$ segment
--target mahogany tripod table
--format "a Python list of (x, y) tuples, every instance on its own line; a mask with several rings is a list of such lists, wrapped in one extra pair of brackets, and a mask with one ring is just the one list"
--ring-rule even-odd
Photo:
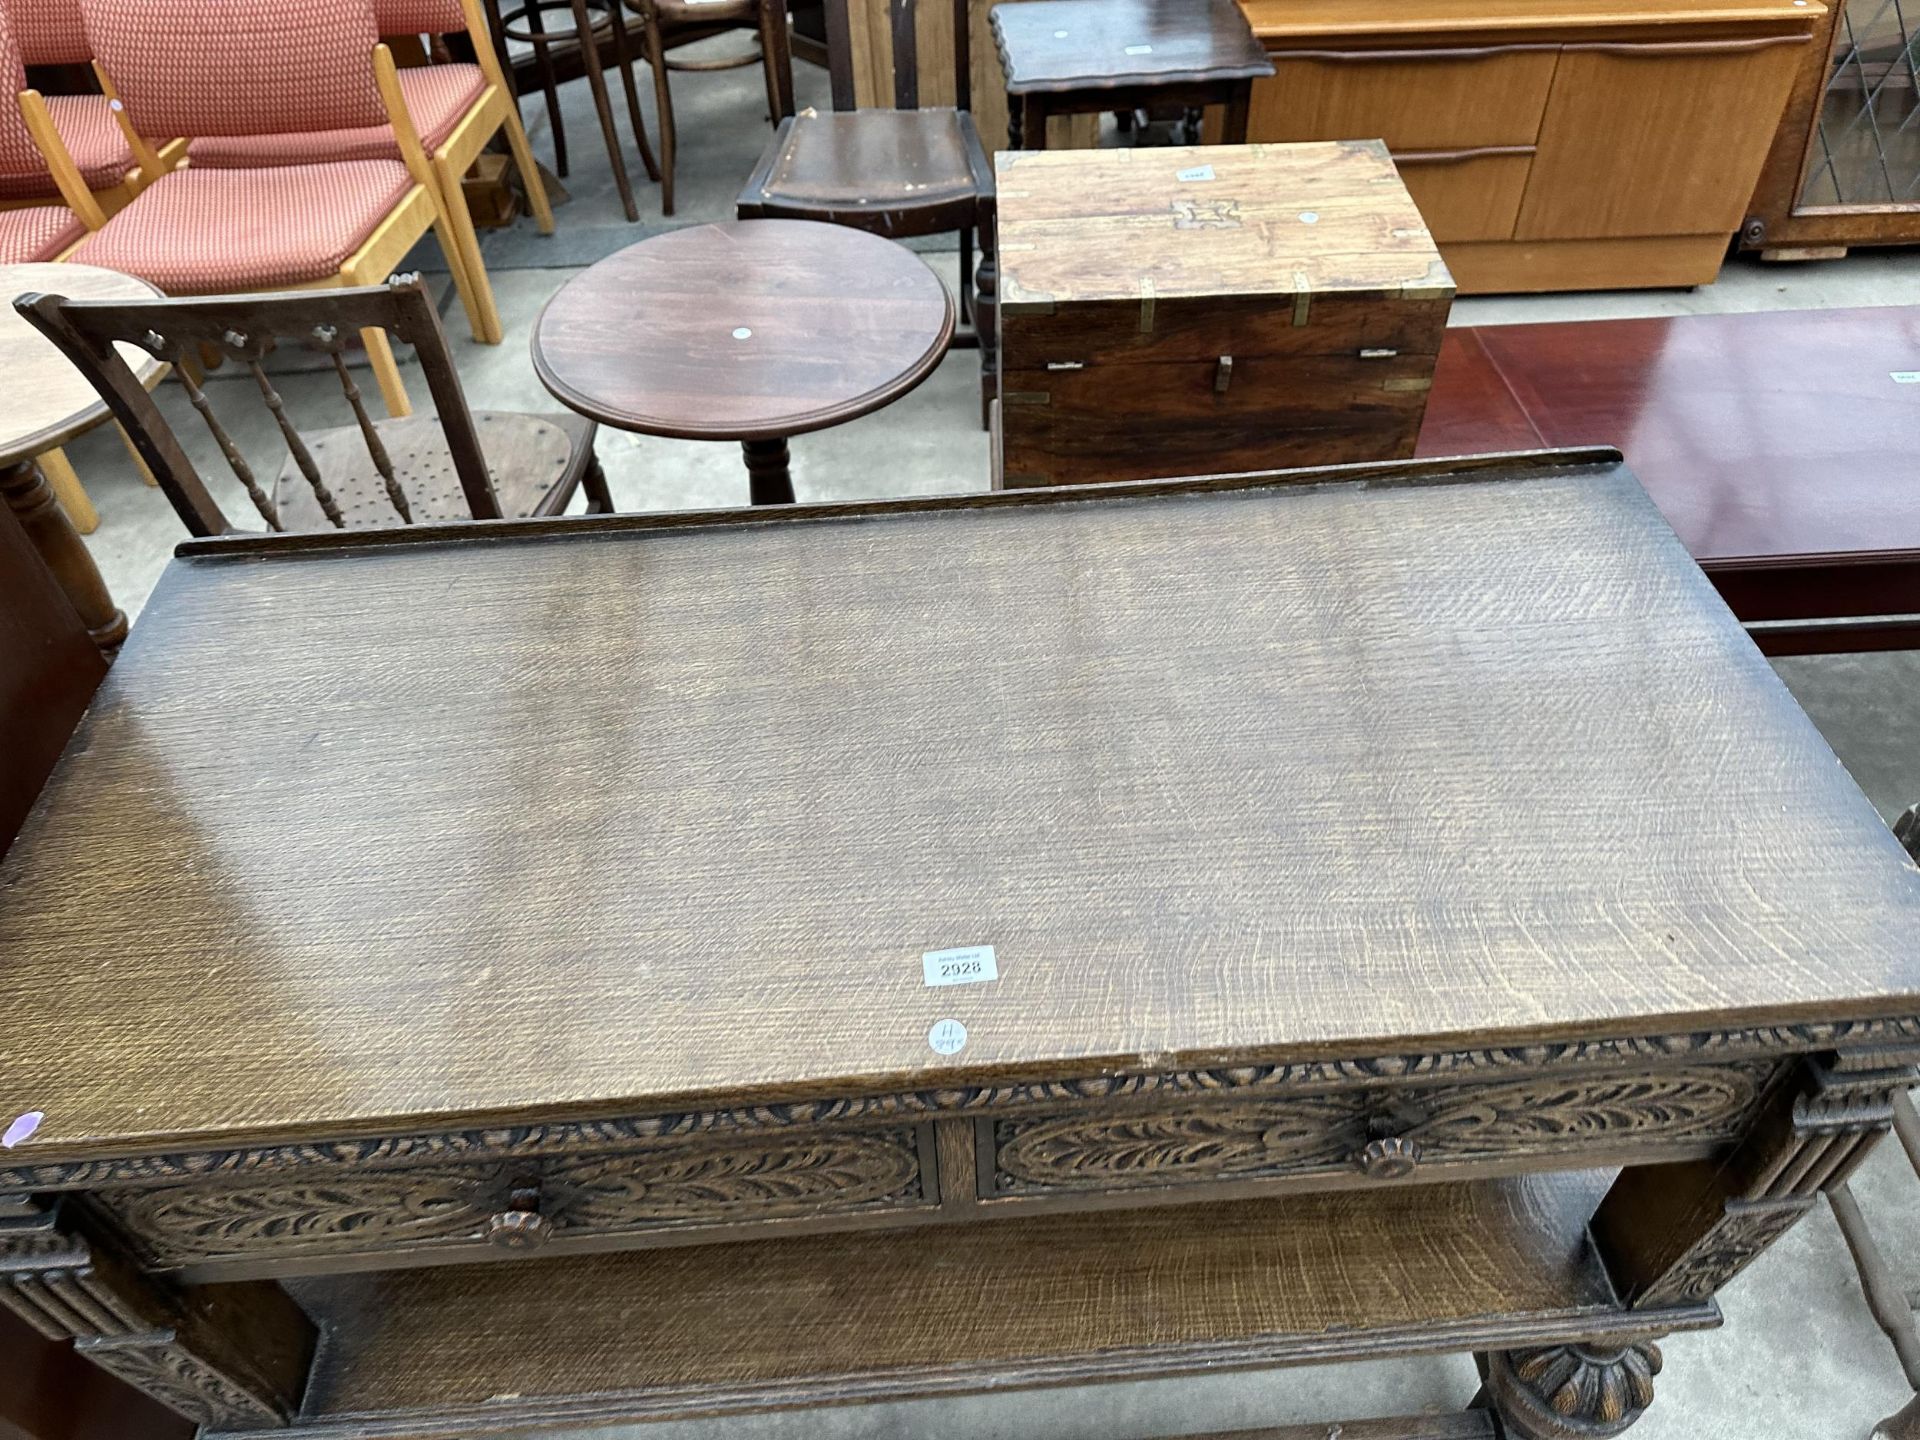
[(1880, 1137), (1920, 1055), (1920, 876), (1613, 452), (1587, 451), (892, 501), (196, 540), (180, 547), (0, 873), (0, 1303), (216, 1432), (436, 1437), (1424, 1352), (1476, 1351), (1486, 1379), (1480, 1408), (1355, 1435), (1590, 1440), (1624, 1431), (1652, 1400), (1661, 1335), (1718, 1324), (1714, 1293), (1839, 1184)]
[(1616, 444), (1727, 603), (1769, 655), (1920, 647), (1920, 305), (1454, 328), (1445, 333), (1417, 453), (1438, 456), (1575, 444)]
[(943, 359), (955, 329), (955, 302), (944, 284), (918, 256), (892, 241), (849, 228), (809, 221), (769, 219), (696, 225), (649, 238), (590, 267), (556, 291), (536, 322), (531, 348), (537, 374), (556, 399), (602, 424), (657, 436), (742, 442), (753, 505), (793, 502), (788, 437), (846, 422), (883, 407), (917, 387)]

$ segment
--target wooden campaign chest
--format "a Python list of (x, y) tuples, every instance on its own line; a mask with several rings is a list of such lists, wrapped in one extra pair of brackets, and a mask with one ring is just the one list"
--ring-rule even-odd
[(1370, 140), (1291, 145), (1223, 146), (999, 154), (998, 173), (1000, 382), (1004, 483), (1009, 488), (1411, 457), (1455, 283), (1382, 144)]

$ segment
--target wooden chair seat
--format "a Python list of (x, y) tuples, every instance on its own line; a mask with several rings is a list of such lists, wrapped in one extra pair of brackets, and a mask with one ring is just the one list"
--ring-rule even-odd
[(89, 232), (71, 210), (59, 205), (49, 205), (0, 210), (0, 264), (21, 264), (56, 259)]
[[(138, 163), (104, 95), (57, 95), (44, 97), (44, 103), (55, 130), (70, 155), (84, 184), (93, 191), (105, 190), (121, 184)], [(36, 167), (37, 173), (0, 175), (0, 199), (52, 199), (59, 195), (57, 183), (44, 168)]]
[(774, 143), (739, 198), (740, 213), (821, 220), (874, 230), (892, 236), (935, 233), (967, 224), (983, 193), (992, 193), (991, 170), (970, 113), (947, 108), (911, 110), (860, 110), (801, 114), (783, 121)]
[[(572, 413), (530, 414), (475, 412), (473, 418), (502, 515), (511, 519), (562, 513), (595, 463), (593, 448), (597, 428), (592, 421)], [(465, 520), (472, 518), (444, 430), (434, 417), (381, 421), (375, 425), (409, 505), (413, 524)], [(381, 528), (403, 524), (357, 426), (342, 426), (307, 436), (308, 451), (348, 528)], [(326, 531), (334, 528), (294, 458), (290, 454), (274, 484), (273, 499), (285, 531)]]

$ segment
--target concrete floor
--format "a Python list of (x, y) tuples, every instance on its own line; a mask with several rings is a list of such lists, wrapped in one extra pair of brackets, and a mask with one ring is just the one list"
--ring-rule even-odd
[[(1871, 1323), (1836, 1226), (1824, 1206), (1724, 1293), (1725, 1329), (1671, 1341), (1658, 1402), (1632, 1433), (1641, 1440), (1852, 1440), (1909, 1396), (1890, 1347)], [(1476, 1386), (1469, 1360), (1451, 1357), (863, 1407), (595, 1431), (640, 1440), (739, 1440), (785, 1437), (1095, 1440), (1408, 1413), (1462, 1405)], [(681, 133), (680, 214), (667, 222), (627, 140), (644, 216), (639, 232), (622, 223), (584, 87), (570, 86), (566, 102), (573, 171), (555, 240), (491, 239), (495, 288), (509, 338), (497, 349), (472, 344), (456, 306), (447, 323), (470, 401), (476, 408), (553, 409), (531, 371), (526, 342), (537, 310), (571, 269), (497, 269), (501, 262), (542, 266), (603, 252), (661, 224), (730, 218), (732, 198), (767, 137), (757, 70), (674, 76)], [(915, 394), (876, 416), (793, 443), (801, 500), (985, 489), (989, 454), (976, 417), (977, 355), (956, 351)], [(1779, 268), (1736, 259), (1715, 286), (1697, 291), (1468, 299), (1456, 304), (1453, 323), (1470, 324), (1781, 308), (1920, 303), (1920, 254), (1865, 252), (1841, 262)], [(1885, 817), (1920, 796), (1920, 653), (1786, 660), (1776, 667)], [(183, 532), (163, 496), (141, 484), (110, 430), (78, 440), (69, 452), (103, 517), (90, 545), (121, 604), (135, 613)], [(747, 489), (736, 446), (658, 440), (603, 431), (599, 448), (621, 509), (744, 504)], [(1893, 1145), (1883, 1146), (1858, 1179), (1855, 1190), (1907, 1284), (1920, 1290), (1920, 1186)], [(280, 464), (265, 415), (239, 385), (214, 383), (214, 398), (268, 474)], [(293, 375), (284, 382), (290, 407), (320, 425), (345, 420), (329, 378)], [(225, 474), (171, 385), (166, 406), (209, 478)], [(801, 102), (826, 106), (824, 74), (803, 64), (797, 74)], [(549, 156), (544, 112), (528, 103), (536, 152)], [(218, 486), (240, 524), (252, 523), (237, 485)], [(927, 257), (953, 279), (952, 252)]]

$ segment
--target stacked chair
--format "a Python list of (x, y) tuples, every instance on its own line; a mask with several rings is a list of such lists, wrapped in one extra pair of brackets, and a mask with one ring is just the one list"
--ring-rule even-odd
[[(37, 142), (53, 136), (72, 161), (79, 188), (93, 197), (91, 209), (103, 218), (123, 207), (137, 193), (144, 177), (105, 95), (50, 95), (37, 105), (31, 118)], [(23, 66), (85, 66), (93, 60), (77, 0), (5, 0), (0, 6), (0, 20), (12, 33), (4, 64), (13, 94), (27, 90)], [(0, 207), (36, 202), (72, 203), (36, 153), (31, 168), (22, 172), (10, 163), (0, 162)], [(5, 122), (10, 129), (18, 118), (10, 104)], [(177, 154), (178, 146), (169, 141), (169, 154)]]
[[(293, 7), (264, 0), (78, 0), (85, 38), (108, 105), (141, 172), (134, 193), (118, 210), (79, 217), (90, 229), (62, 257), (139, 276), (173, 296), (343, 287), (382, 282), (421, 237), (434, 230), (476, 339), (498, 344), (501, 328), (484, 266), (459, 190), (460, 171), (503, 126), (543, 229), (552, 219), (490, 42), (475, 43), (479, 66), (436, 65), (407, 80), (380, 39), (383, 23), (484, 30), (476, 9), (464, 0), (393, 0), (380, 12), (372, 0), (317, 0)], [(33, 139), (71, 206), (84, 173), (44, 102), (28, 91), (21, 102)], [(407, 415), (409, 400), (385, 333), (369, 327), (361, 334), (389, 414)], [(4, 0), (17, 9), (43, 0)]]

